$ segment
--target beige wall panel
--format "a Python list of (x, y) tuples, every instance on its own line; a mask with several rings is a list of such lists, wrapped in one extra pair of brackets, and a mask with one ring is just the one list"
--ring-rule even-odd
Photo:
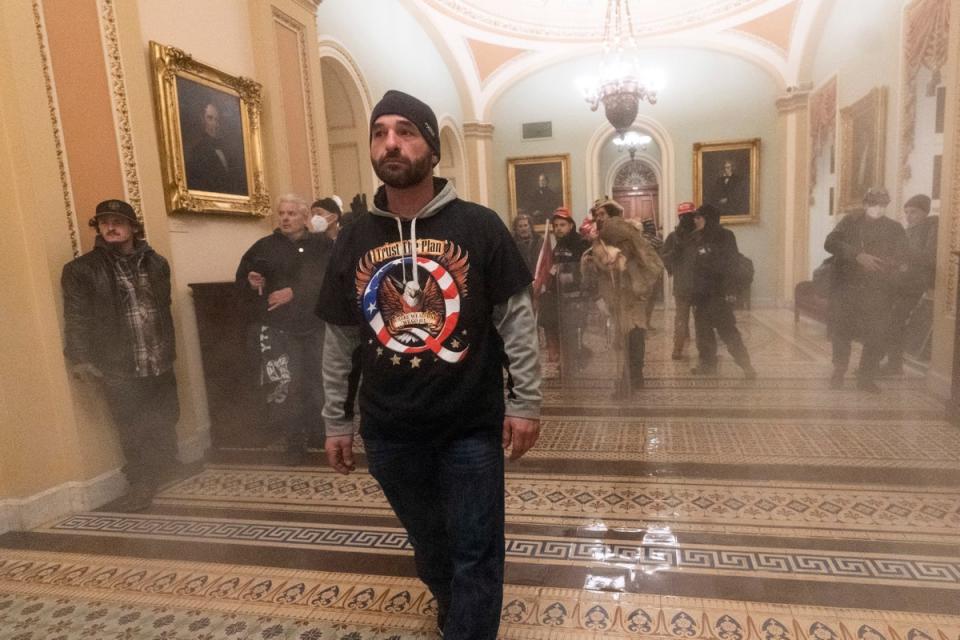
[[(150, 40), (180, 48), (199, 60), (230, 73), (263, 81), (256, 73), (248, 3), (240, 0), (162, 0), (140, 0), (137, 4), (122, 2), (117, 4), (118, 12), (138, 21), (121, 32), (137, 36), (137, 41), (123, 42), (135, 137), (143, 187), (144, 206), (151, 243), (170, 259), (173, 275), (175, 320), (178, 327), (178, 377), (182, 415), (179, 427), (182, 448), (197, 454), (209, 435), (209, 417), (195, 313), (188, 283), (231, 280), (241, 255), (257, 239), (269, 233), (272, 220), (221, 216), (189, 215), (167, 216), (164, 205), (152, 92), (152, 75), (147, 62), (146, 49)], [(272, 179), (273, 167), (268, 163), (266, 167), (268, 183)]]
[(282, 95), (281, 100), (287, 135), (287, 150), (290, 166), (290, 185), (288, 189), (309, 200), (313, 193), (311, 174), (311, 166), (305, 105), (305, 98), (302, 81), (303, 73), (299, 34), (276, 21), (274, 27), (278, 60), (278, 73)]
[(4, 231), (0, 236), (0, 270), (6, 275), (0, 282), (0, 295), (11, 304), (0, 305), (0, 349), (6, 366), (0, 368), (0, 499), (28, 497), (79, 477), (78, 428), (61, 351), (58, 278), (61, 264), (72, 257), (70, 229), (66, 216), (50, 114), (47, 105), (42, 62), (31, 3), (0, 3), (0, 98), (0, 209), (3, 213)]
[(69, 168), (70, 180), (80, 227), (81, 246), (84, 252), (92, 248), (95, 234), (82, 223), (92, 214), (97, 203), (108, 198), (124, 198), (123, 181), (99, 27), (96, 0), (44, 0), (43, 7), (49, 50)]
[(334, 190), (347, 204), (354, 194), (362, 192), (361, 175), (361, 160), (365, 157), (361, 155), (357, 144), (350, 142), (330, 145), (334, 182)]

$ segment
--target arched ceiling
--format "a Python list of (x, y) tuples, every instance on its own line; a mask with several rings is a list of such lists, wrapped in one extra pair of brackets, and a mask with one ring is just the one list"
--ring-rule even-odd
[[(527, 76), (550, 65), (579, 56), (593, 55), (600, 51), (607, 0), (401, 0), (437, 41), (467, 103), (463, 107), (467, 119), (484, 120), (498, 95)], [(690, 47), (710, 49), (742, 57), (764, 69), (781, 88), (800, 83), (799, 74), (808, 40), (822, 8), (829, 0), (629, 0), (635, 34), (641, 47)]]
[[(487, 31), (526, 38), (556, 40), (593, 40), (602, 37), (607, 0), (427, 0), (427, 4), (456, 18), (465, 24)], [(649, 35), (707, 25), (712, 21), (725, 19), (765, 5), (778, 5), (783, 3), (755, 0), (634, 0), (630, 5), (636, 35)]]

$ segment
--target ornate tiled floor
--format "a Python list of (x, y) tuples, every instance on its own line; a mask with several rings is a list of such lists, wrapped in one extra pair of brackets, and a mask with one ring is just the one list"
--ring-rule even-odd
[[(920, 372), (882, 382), (882, 396), (826, 388), (830, 354), (821, 326), (804, 321), (795, 326), (790, 312), (766, 310), (741, 314), (741, 326), (761, 378), (747, 383), (726, 357), (718, 377), (702, 379), (689, 374), (690, 361), (671, 361), (667, 332), (654, 332), (649, 343), (648, 388), (626, 405), (608, 401), (616, 356), (604, 350), (602, 334), (587, 334), (595, 356), (573, 381), (548, 366), (543, 436), (536, 450), (507, 468), (507, 576), (501, 633), (503, 638), (704, 638), (730, 640), (960, 640), (960, 430), (942, 420), (942, 404), (928, 394)], [(265, 464), (273, 451), (221, 451), (197, 473), (168, 485), (148, 513), (132, 515), (103, 510), (72, 514), (34, 530), (0, 536), (0, 639), (160, 638), (341, 639), (433, 638), (434, 602), (415, 577), (406, 536), (365, 469), (345, 478), (320, 465), (294, 468)]]

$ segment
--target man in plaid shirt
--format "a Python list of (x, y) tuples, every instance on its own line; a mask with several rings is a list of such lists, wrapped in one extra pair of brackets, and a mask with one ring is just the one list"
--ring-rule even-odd
[(131, 206), (122, 200), (107, 200), (98, 204), (90, 225), (97, 230), (96, 244), (93, 250), (64, 265), (61, 282), (64, 296), (65, 334), (65, 354), (75, 378), (87, 382), (98, 382), (117, 426), (126, 461), (124, 470), (131, 489), (120, 505), (123, 510), (140, 511), (149, 507), (164, 472), (175, 466), (177, 449), (175, 427), (180, 414), (173, 368), (175, 346), (171, 310), (170, 268), (166, 260), (152, 249), (142, 237), (142, 227)]

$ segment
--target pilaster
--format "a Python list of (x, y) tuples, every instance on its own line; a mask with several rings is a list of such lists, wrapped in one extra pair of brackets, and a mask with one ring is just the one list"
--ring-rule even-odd
[(808, 126), (809, 90), (794, 89), (776, 101), (779, 118), (779, 134), (782, 139), (781, 174), (783, 178), (782, 223), (780, 235), (781, 263), (778, 291), (778, 298), (785, 303), (793, 301), (795, 284), (808, 278), (810, 273), (808, 244), (809, 239), (808, 172), (809, 135)]
[(494, 124), (483, 122), (473, 121), (464, 123), (463, 130), (467, 163), (467, 180), (469, 188), (469, 197), (476, 202), (489, 207), (491, 201), (493, 160), (493, 142)]

